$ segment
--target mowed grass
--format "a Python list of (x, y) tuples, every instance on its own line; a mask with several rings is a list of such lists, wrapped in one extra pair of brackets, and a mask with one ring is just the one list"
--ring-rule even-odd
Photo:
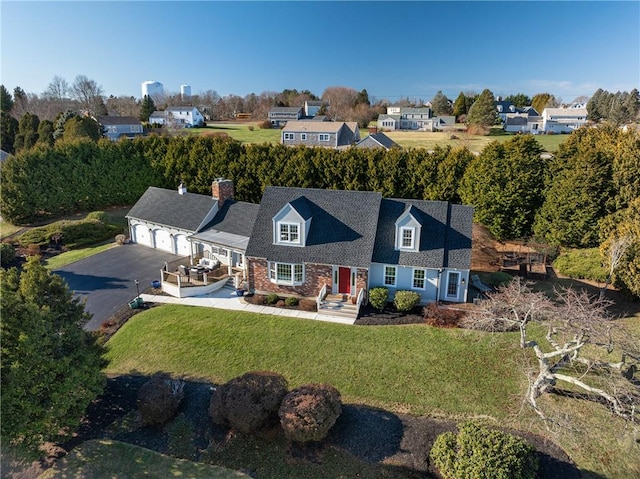
[(73, 263), (80, 260), (102, 252), (116, 246), (115, 242), (110, 242), (110, 243), (68, 251), (52, 257), (48, 259), (44, 262), (45, 267), (50, 270), (54, 270), (66, 265)]
[(219, 479), (250, 478), (247, 475), (221, 467), (179, 459), (160, 454), (153, 451), (122, 442), (107, 440), (90, 440), (73, 449), (70, 453), (41, 475), (39, 479), (66, 479), (73, 478), (92, 479), (115, 478), (129, 479), (146, 478), (169, 478), (173, 477)]
[(336, 386), (346, 401), (384, 407), (396, 411), (467, 416), (484, 415), (503, 417), (518, 407), (515, 397), (521, 397), (524, 378), (514, 363), (519, 355), (516, 335), (490, 336), (468, 331), (435, 329), (422, 324), (397, 327), (362, 327), (222, 310), (174, 305), (164, 305), (136, 315), (108, 342), (107, 358), (110, 362), (106, 372), (112, 374), (168, 372), (176, 376), (219, 383), (253, 370), (269, 370), (284, 374), (292, 387), (311, 382), (325, 382)]
[(21, 230), (24, 227), (14, 225), (3, 220), (0, 220), (0, 239), (6, 238), (13, 234), (14, 234)]
[[(503, 142), (514, 137), (510, 134), (494, 136), (470, 135), (464, 131), (446, 132), (400, 131), (383, 132), (403, 148), (423, 148), (431, 151), (437, 146), (466, 147), (473, 152), (481, 152), (486, 145), (495, 140)], [(255, 122), (249, 123), (209, 123), (206, 128), (198, 128), (189, 130), (190, 134), (202, 134), (225, 133), (235, 140), (248, 144), (279, 143), (281, 132), (280, 128), (262, 129)], [(559, 145), (566, 140), (567, 135), (537, 135), (536, 139), (545, 151), (552, 153), (556, 151)], [(360, 129), (361, 138), (365, 137), (370, 133), (365, 129)], [(464, 129), (464, 125), (460, 125), (460, 129)], [(452, 133), (456, 137), (452, 139)]]

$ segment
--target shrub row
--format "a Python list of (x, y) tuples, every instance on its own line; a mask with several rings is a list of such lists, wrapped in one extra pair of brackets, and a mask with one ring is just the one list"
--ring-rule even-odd
[(209, 408), (209, 414), (214, 423), (228, 426), (234, 430), (245, 433), (254, 433), (272, 426), (279, 421), (285, 435), (289, 440), (302, 443), (323, 440), (342, 412), (341, 394), (332, 386), (324, 384), (310, 384), (288, 391), (286, 379), (277, 373), (269, 372), (249, 372), (217, 387), (212, 396)]

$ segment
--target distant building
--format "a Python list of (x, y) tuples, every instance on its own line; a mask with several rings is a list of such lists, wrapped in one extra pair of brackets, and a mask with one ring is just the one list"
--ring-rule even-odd
[(142, 98), (144, 98), (144, 96), (148, 96), (154, 100), (154, 101), (160, 97), (164, 96), (164, 91), (163, 84), (159, 82), (155, 81), (146, 81), (141, 84), (141, 88)]
[(144, 129), (139, 119), (132, 117), (110, 116), (100, 116), (96, 119), (103, 129), (105, 136), (113, 141), (116, 141), (123, 137), (128, 138), (132, 138), (144, 135)]
[(172, 106), (163, 111), (156, 111), (151, 114), (149, 121), (150, 124), (163, 125), (167, 124), (178, 128), (183, 127), (188, 128), (205, 126), (205, 121), (203, 116), (197, 108), (190, 106), (183, 107), (177, 106)]
[(189, 85), (181, 85), (180, 87), (181, 99), (184, 101), (188, 100), (191, 96), (191, 86)]

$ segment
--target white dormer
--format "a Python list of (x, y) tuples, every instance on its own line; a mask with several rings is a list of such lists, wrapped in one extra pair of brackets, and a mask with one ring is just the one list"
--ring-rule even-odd
[(397, 220), (395, 224), (396, 233), (395, 236), (395, 249), (401, 251), (419, 251), (421, 236), (421, 226), (422, 228), (421, 216), (418, 210), (413, 206), (409, 206)]
[(288, 203), (273, 217), (273, 244), (279, 245), (303, 247), (306, 243), (311, 221), (311, 217), (309, 207), (306, 198), (300, 197), (295, 200)]

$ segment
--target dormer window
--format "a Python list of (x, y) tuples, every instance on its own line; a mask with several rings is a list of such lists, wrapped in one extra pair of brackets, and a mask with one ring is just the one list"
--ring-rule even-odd
[(409, 228), (403, 227), (399, 230), (401, 230), (401, 242), (400, 249), (414, 249), (415, 235), (415, 228)]
[(415, 206), (409, 205), (395, 223), (396, 232), (395, 245), (395, 249), (401, 251), (419, 251), (421, 230), (422, 230), (422, 215), (418, 209)]
[(285, 243), (293, 243), (300, 244), (299, 229), (299, 225), (291, 223), (279, 223), (279, 228), (280, 234), (279, 241)]

